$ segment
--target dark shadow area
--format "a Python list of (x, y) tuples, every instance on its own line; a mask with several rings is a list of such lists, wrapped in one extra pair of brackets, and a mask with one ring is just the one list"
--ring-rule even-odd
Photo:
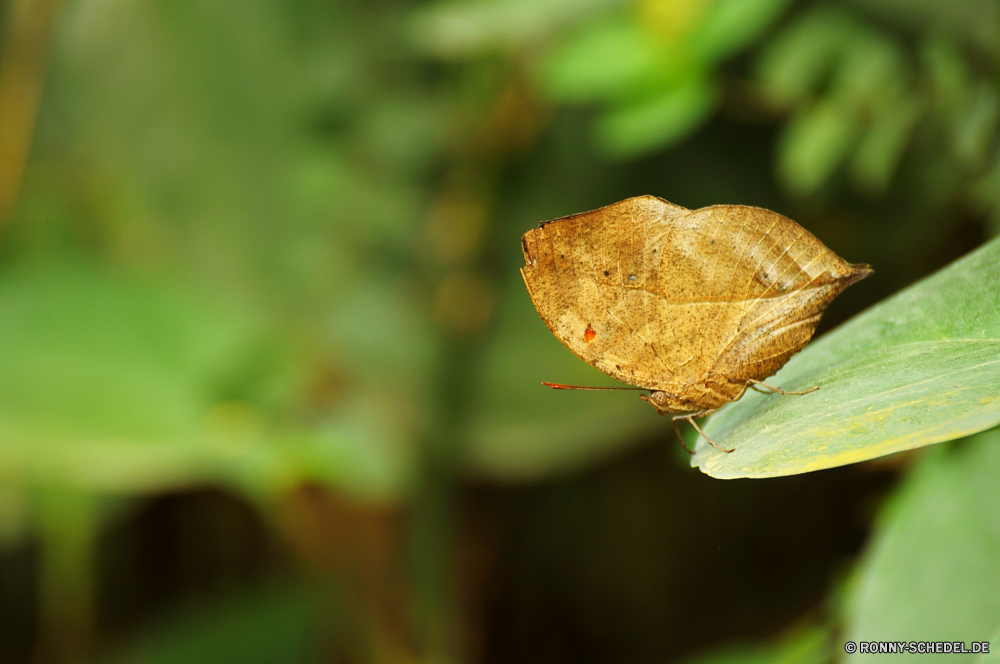
[(678, 464), (674, 439), (655, 441), (598, 471), (544, 485), (512, 490), (481, 488), (470, 491), (470, 519), (488, 521), (491, 526), (482, 539), (497, 543), (486, 593), (485, 662), (662, 663), (721, 646), (762, 642), (797, 623), (824, 617), (824, 598), (835, 588), (866, 540), (870, 519), (885, 492), (895, 484), (896, 472), (862, 465), (772, 480), (717, 481)]
[(185, 607), (204, 605), (255, 586), (262, 580), (277, 574), (285, 567), (283, 557), (259, 515), (250, 504), (220, 490), (205, 490), (163, 495), (142, 504), (135, 513), (108, 530), (100, 539), (98, 553), (98, 626), (104, 634), (124, 634), (161, 614)]

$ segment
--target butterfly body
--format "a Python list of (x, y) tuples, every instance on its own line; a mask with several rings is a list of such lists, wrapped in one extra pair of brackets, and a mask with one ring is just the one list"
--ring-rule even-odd
[(840, 258), (804, 229), (778, 213), (747, 206), (714, 206), (692, 211), (651, 196), (640, 196), (596, 210), (546, 222), (524, 234), (522, 241), (525, 263), (522, 275), (539, 315), (560, 341), (589, 364), (622, 381), (651, 391), (647, 399), (661, 414), (709, 411), (740, 398), (750, 385), (772, 375), (809, 341), (828, 303), (848, 286), (872, 273), (868, 265), (852, 265)]

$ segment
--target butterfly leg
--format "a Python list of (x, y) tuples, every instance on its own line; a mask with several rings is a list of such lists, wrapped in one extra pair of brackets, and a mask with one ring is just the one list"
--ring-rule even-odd
[[(719, 446), (706, 435), (695, 421), (694, 417), (705, 417), (715, 412), (714, 408), (713, 410), (707, 410), (694, 413), (678, 415), (672, 418), (674, 422), (675, 430), (677, 429), (676, 421), (682, 419), (688, 421), (709, 444), (724, 453), (732, 453), (735, 449), (726, 449)], [(682, 441), (682, 445), (688, 450), (687, 446)], [(678, 429), (678, 436), (681, 436)]]
[(694, 456), (695, 452), (688, 447), (681, 433), (677, 423), (678, 417), (672, 417), (672, 423), (679, 441), (685, 451)]
[(784, 395), (804, 395), (815, 391), (819, 389), (819, 386), (815, 386), (805, 391), (786, 391), (757, 380), (751, 379), (749, 381), (751, 389), (760, 392), (761, 390), (756, 386), (759, 385), (770, 391), (769, 393), (776, 393)]

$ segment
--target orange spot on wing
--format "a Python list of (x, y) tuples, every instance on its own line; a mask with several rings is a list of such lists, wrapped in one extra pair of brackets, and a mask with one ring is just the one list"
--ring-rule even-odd
[(586, 342), (590, 342), (596, 337), (596, 333), (589, 324), (584, 333), (584, 337)]

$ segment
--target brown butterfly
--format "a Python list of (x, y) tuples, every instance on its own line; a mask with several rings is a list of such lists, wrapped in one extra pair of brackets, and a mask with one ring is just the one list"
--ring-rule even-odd
[[(693, 418), (704, 417), (757, 386), (782, 394), (804, 394), (808, 392), (785, 392), (761, 381), (774, 373), (809, 341), (827, 305), (847, 287), (873, 273), (867, 264), (848, 264), (798, 224), (777, 213), (749, 206), (717, 205), (692, 211), (652, 196), (639, 196), (593, 211), (541, 223), (522, 237), (525, 266), (521, 272), (535, 307), (550, 330), (564, 345), (597, 369), (650, 393), (642, 396), (659, 414), (674, 413), (674, 427), (680, 418), (689, 421), (710, 444), (728, 453), (705, 436)], [(608, 389), (576, 387), (545, 383), (559, 389)]]

